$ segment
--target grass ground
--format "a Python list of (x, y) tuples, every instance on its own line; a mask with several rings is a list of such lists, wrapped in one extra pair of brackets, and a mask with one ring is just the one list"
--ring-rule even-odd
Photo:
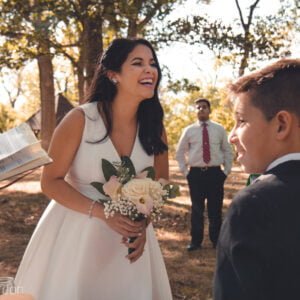
[[(207, 219), (205, 229), (206, 233), (202, 249), (191, 253), (186, 252), (186, 246), (189, 242), (190, 238), (189, 234), (190, 228), (190, 202), (186, 180), (182, 176), (178, 170), (177, 165), (174, 161), (170, 161), (171, 180), (181, 186), (181, 196), (171, 201), (168, 201), (165, 207), (163, 216), (159, 223), (155, 224), (157, 234), (165, 260), (172, 290), (174, 300), (207, 300), (212, 299), (212, 281), (215, 264), (215, 250), (212, 248), (207, 236)], [(49, 202), (48, 198), (41, 193), (39, 185), (40, 170), (37, 170), (20, 181), (3, 190), (0, 190), (0, 276), (14, 276), (26, 246), (35, 227), (43, 211)], [(233, 168), (233, 172), (229, 176), (226, 181), (225, 185), (224, 214), (232, 198), (237, 191), (245, 185), (246, 179), (246, 175), (240, 172), (237, 168)]]

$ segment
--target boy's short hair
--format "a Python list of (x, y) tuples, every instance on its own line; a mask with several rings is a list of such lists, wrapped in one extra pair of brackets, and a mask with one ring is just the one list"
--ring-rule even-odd
[(207, 104), (210, 110), (211, 107), (210, 102), (208, 99), (204, 98), (199, 98), (195, 100), (194, 103), (197, 104), (200, 102), (204, 102), (207, 103)]
[(250, 95), (252, 104), (263, 112), (267, 120), (271, 120), (279, 111), (286, 110), (296, 114), (300, 118), (300, 59), (281, 59), (259, 70), (244, 76), (229, 85), (230, 94), (235, 98), (239, 93), (247, 93)]

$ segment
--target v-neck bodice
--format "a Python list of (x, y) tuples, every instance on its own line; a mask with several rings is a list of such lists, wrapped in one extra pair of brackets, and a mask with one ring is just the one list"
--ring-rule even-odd
[[(137, 140), (140, 138), (138, 137), (139, 131), (139, 126), (137, 126), (137, 128), (134, 140), (132, 145), (130, 154), (128, 155), (127, 156), (131, 158), (134, 154), (135, 148), (136, 148)], [(118, 151), (110, 136), (108, 136), (107, 139), (108, 141), (106, 142), (111, 143), (112, 150), (115, 152), (116, 156), (116, 157), (119, 161), (121, 160), (121, 156)], [(100, 118), (102, 122), (102, 125), (105, 129), (105, 125), (103, 120), (101, 116), (100, 117)]]
[[(76, 182), (81, 184), (88, 185), (93, 181), (105, 182), (101, 166), (102, 159), (105, 159), (111, 162), (120, 162), (120, 157), (109, 136), (102, 141), (99, 141), (106, 135), (106, 128), (103, 120), (98, 111), (96, 102), (92, 102), (80, 106), (84, 112), (85, 116), (85, 124), (82, 139), (74, 159), (67, 176), (67, 180), (72, 184), (71, 182)], [(153, 166), (154, 160), (153, 155), (147, 155), (140, 142), (138, 136), (138, 129), (130, 157), (134, 165), (137, 172), (138, 172), (149, 166)], [(96, 190), (92, 186), (92, 190)]]

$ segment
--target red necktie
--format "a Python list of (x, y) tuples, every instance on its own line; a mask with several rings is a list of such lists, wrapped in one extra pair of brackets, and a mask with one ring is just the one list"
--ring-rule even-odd
[(203, 161), (207, 164), (210, 160), (210, 152), (209, 137), (207, 128), (207, 124), (205, 123), (202, 124), (203, 128), (202, 133), (203, 153)]

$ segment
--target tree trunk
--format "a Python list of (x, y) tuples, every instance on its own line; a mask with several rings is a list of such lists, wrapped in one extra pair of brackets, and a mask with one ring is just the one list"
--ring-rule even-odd
[(41, 133), (42, 147), (46, 150), (48, 150), (49, 144), (56, 124), (55, 109), (55, 98), (54, 83), (53, 70), (52, 59), (50, 54), (42, 54), (37, 58), (38, 62), (40, 83), (41, 110)]
[(245, 69), (248, 67), (249, 53), (248, 49), (244, 49), (245, 52), (244, 53), (240, 63), (239, 70), (239, 77), (243, 76), (245, 72)]
[(81, 62), (78, 63), (79, 67), (76, 71), (78, 82), (78, 88), (79, 100), (79, 104), (82, 104), (84, 101), (85, 94), (84, 91), (84, 78), (82, 69), (83, 67), (83, 63)]
[(84, 98), (92, 80), (97, 62), (99, 57), (103, 53), (102, 32), (102, 20), (96, 20), (85, 19), (83, 23), (82, 39), (82, 46), (80, 50), (79, 66), (81, 70), (78, 70), (78, 86), (80, 98), (78, 103), (83, 103)]
[(129, 19), (129, 24), (127, 32), (127, 37), (130, 38), (136, 38), (138, 34), (138, 29), (137, 20), (135, 19)]
[(239, 76), (243, 76), (245, 72), (245, 70), (248, 66), (249, 56), (250, 56), (251, 44), (249, 36), (250, 36), (248, 32), (245, 33), (244, 42), (245, 40), (244, 44), (243, 55), (240, 63), (239, 70)]
[(41, 18), (47, 10), (42, 1), (38, 0), (34, 0), (32, 4), (34, 4), (32, 8), (34, 9), (33, 19), (32, 22), (35, 30), (38, 35), (37, 48), (38, 54), (37, 59), (39, 71), (40, 96), (41, 102), (41, 134), (42, 146), (45, 150), (49, 150), (48, 149), (53, 132), (56, 124), (55, 107), (54, 75), (53, 70), (52, 59), (50, 51), (49, 38), (50, 34), (49, 30), (52, 20), (51, 18)]
[(240, 63), (239, 70), (239, 76), (245, 75), (244, 74), (245, 70), (248, 66), (248, 62), (251, 50), (252, 44), (251, 40), (250, 27), (252, 24), (253, 17), (254, 11), (256, 8), (260, 0), (254, 0), (253, 4), (251, 5), (250, 6), (249, 14), (247, 18), (247, 23), (245, 22), (239, 2), (239, 0), (235, 0), (236, 5), (239, 13), (241, 23), (244, 31), (243, 51), (243, 56)]

